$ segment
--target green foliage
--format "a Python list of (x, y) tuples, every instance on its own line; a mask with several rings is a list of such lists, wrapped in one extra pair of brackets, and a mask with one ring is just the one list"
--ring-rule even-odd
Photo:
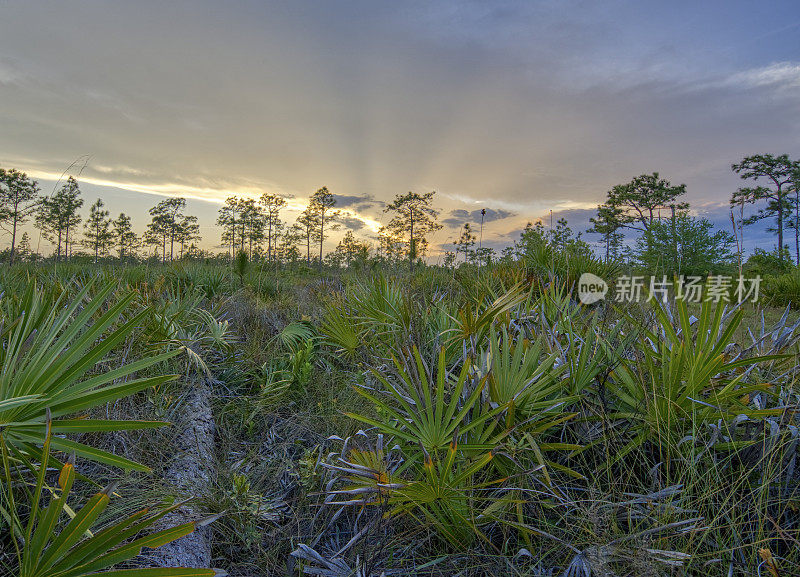
[[(109, 383), (112, 387), (155, 372), (200, 373), (186, 383), (207, 380), (216, 428), (215, 472), (194, 506), (222, 515), (214, 535), (214, 553), (238, 574), (283, 573), (293, 548), (297, 564), (288, 571), (340, 575), (408, 574), (539, 575), (756, 574), (767, 554), (786, 575), (796, 571), (798, 421), (795, 359), (800, 331), (795, 312), (743, 306), (730, 312), (709, 304), (581, 305), (570, 292), (584, 265), (606, 267), (599, 259), (584, 260), (576, 237), (560, 224), (554, 232), (532, 233), (524, 261), (507, 257), (489, 269), (424, 267), (412, 277), (397, 269), (318, 271), (253, 262), (240, 291), (231, 260), (159, 266), (18, 265), (1, 270), (4, 351), (23, 318), (30, 276), (39, 288), (32, 323), (39, 328), (71, 307), (91, 275), (98, 276), (59, 334), (63, 334), (111, 280), (137, 295), (111, 325), (93, 337), (87, 354), (135, 316), (142, 330), (116, 343), (77, 383), (163, 347), (183, 348), (188, 354)], [(34, 497), (42, 441), (22, 450), (5, 444), (9, 466), (0, 478), (13, 481), (2, 504), (21, 551)], [(132, 397), (54, 417), (52, 422), (86, 416), (154, 422), (184, 407), (185, 382), (169, 382)], [(173, 447), (167, 429), (65, 437), (94, 449), (167, 467)], [(111, 503), (92, 529), (94, 535), (124, 519), (162, 483), (138, 472), (123, 478), (123, 500)], [(72, 491), (57, 525), (65, 528), (91, 495)], [(86, 328), (98, 323), (116, 303), (113, 290), (87, 318)], [(33, 356), (48, 347), (38, 331), (24, 352)], [(41, 492), (61, 496), (51, 466)], [(769, 278), (761, 287), (770, 296), (789, 291)], [(90, 463), (84, 473), (98, 480), (109, 470)], [(50, 366), (76, 348), (74, 338)], [(6, 555), (0, 567), (14, 569), (13, 557)], [(7, 554), (14, 550), (9, 538), (1, 542)]]
[(707, 219), (699, 219), (682, 212), (669, 219), (655, 221), (644, 234), (637, 239), (635, 256), (637, 265), (647, 270), (650, 274), (661, 275), (671, 278), (682, 275), (704, 276), (712, 273), (731, 272), (734, 256), (731, 251), (734, 239), (730, 233), (720, 230), (712, 233), (712, 225)]
[(215, 492), (214, 497), (213, 510), (219, 511), (223, 517), (220, 521), (229, 531), (233, 531), (244, 541), (247, 546), (253, 546), (262, 538), (261, 534), (265, 527), (273, 524), (281, 518), (285, 504), (278, 499), (267, 497), (254, 488), (250, 479), (237, 467), (232, 471), (223, 473), (222, 477), (218, 482), (219, 490)]
[(371, 343), (379, 355), (395, 349), (399, 343), (405, 343), (412, 333), (412, 323), (415, 313), (409, 294), (396, 282), (391, 281), (383, 275), (377, 275), (368, 280), (359, 281), (353, 288), (348, 299), (352, 311), (350, 318), (357, 330), (362, 331), (362, 338)]
[(744, 269), (748, 274), (766, 276), (776, 276), (788, 273), (792, 270), (791, 259), (786, 249), (780, 253), (776, 251), (769, 252), (759, 248), (755, 248), (753, 252), (744, 264)]
[(291, 351), (295, 351), (306, 348), (306, 345), (316, 337), (316, 332), (313, 326), (308, 322), (300, 321), (302, 322), (293, 322), (287, 325), (278, 333), (277, 338), (282, 347)]
[(236, 255), (233, 268), (235, 274), (239, 277), (241, 286), (245, 285), (244, 284), (244, 278), (248, 271), (249, 267), (249, 260), (248, 256), (246, 252), (241, 249)]
[(489, 334), (493, 325), (504, 318), (508, 318), (511, 311), (525, 302), (528, 297), (521, 285), (515, 285), (509, 289), (498, 293), (487, 286), (479, 293), (475, 299), (470, 299), (459, 308), (453, 320), (453, 327), (441, 335), (450, 341), (463, 344), (465, 352), (476, 354), (479, 349), (479, 344), (483, 342)]
[[(524, 339), (514, 341), (504, 327), (500, 333), (494, 331), (489, 340), (489, 350), (485, 361), (488, 366), (488, 396), (492, 403), (505, 408), (505, 425), (508, 430), (529, 418), (534, 414), (550, 406), (561, 390), (560, 380), (567, 365), (553, 368), (560, 355), (545, 353), (543, 338), (531, 343)], [(571, 399), (567, 397), (558, 398), (558, 403), (568, 403)]]
[(543, 283), (555, 281), (561, 286), (575, 287), (581, 275), (588, 272), (605, 279), (611, 280), (616, 277), (619, 271), (619, 262), (612, 260), (604, 261), (593, 254), (587, 244), (579, 238), (574, 237), (564, 221), (556, 231), (546, 232), (540, 222), (535, 226), (529, 223), (515, 247), (520, 261), (528, 276)]
[(314, 342), (309, 340), (291, 352), (289, 358), (289, 372), (292, 386), (302, 389), (306, 387), (310, 380), (313, 368), (314, 354)]
[(392, 514), (407, 513), (419, 522), (427, 522), (456, 549), (460, 549), (472, 543), (480, 536), (479, 525), (490, 522), (492, 513), (504, 505), (503, 499), (482, 499), (476, 494), (486, 486), (473, 481), (475, 477), (492, 459), (492, 453), (484, 453), (473, 459), (459, 458), (459, 448), (455, 439), (447, 448), (443, 458), (433, 457), (423, 450), (424, 457), (415, 480), (397, 489), (391, 496), (389, 502)]
[[(93, 575), (152, 577), (173, 577), (212, 576), (225, 574), (211, 569), (167, 568), (135, 569), (112, 569), (138, 556), (144, 548), (155, 549), (193, 532), (197, 524), (192, 522), (142, 535), (142, 533), (166, 515), (178, 508), (182, 502), (152, 514), (146, 509), (114, 521), (99, 530), (90, 531), (109, 504), (113, 486), (98, 492), (73, 514), (67, 503), (77, 476), (72, 463), (62, 465), (58, 480), (60, 491), (54, 490), (48, 506), (40, 508), (38, 504), (42, 498), (50, 437), (49, 429), (44, 446), (44, 456), (33, 496), (33, 506), (23, 535), (14, 535), (14, 523), (11, 528), (18, 559), (19, 577), (81, 577)], [(4, 449), (3, 460), (8, 471), (8, 455)], [(69, 513), (69, 520), (61, 525), (60, 518)], [(21, 551), (16, 541), (22, 541)], [(9, 496), (12, 491), (9, 479)]]
[(348, 362), (352, 362), (357, 356), (358, 349), (362, 345), (361, 330), (360, 324), (350, 315), (346, 311), (344, 302), (338, 302), (337, 304), (326, 307), (325, 314), (320, 327), (320, 332), (325, 343), (333, 347), (337, 356)]
[(562, 338), (556, 338), (553, 343), (553, 347), (559, 350), (562, 356), (567, 378), (561, 383), (566, 392), (573, 395), (584, 395), (602, 381), (611, 367), (623, 356), (636, 334), (624, 335), (626, 328), (621, 322), (614, 325), (603, 324), (600, 319), (600, 313), (596, 312), (587, 320), (578, 318), (567, 313), (557, 314), (550, 314), (549, 319), (559, 318), (558, 327), (562, 332)]
[(0, 419), (3, 443), (15, 462), (28, 465), (38, 454), (46, 434), (45, 413), (48, 409), (53, 416), (52, 431), (57, 434), (51, 441), (52, 448), (115, 466), (141, 470), (148, 468), (127, 458), (69, 439), (69, 434), (159, 427), (166, 423), (152, 421), (93, 419), (80, 414), (85, 411), (171, 380), (173, 376), (134, 377), (139, 373), (174, 356), (178, 351), (153, 355), (92, 374), (96, 366), (130, 338), (150, 313), (146, 308), (126, 319), (124, 315), (135, 297), (134, 293), (121, 294), (110, 306), (108, 301), (115, 288), (113, 284), (103, 285), (92, 299), (88, 296), (94, 284), (88, 283), (70, 300), (58, 298), (53, 301), (46, 300), (35, 282), (30, 282), (21, 300), (14, 304), (6, 303), (0, 335)]
[(356, 390), (375, 405), (387, 420), (378, 420), (358, 414), (348, 413), (352, 418), (376, 428), (383, 433), (402, 440), (413, 446), (418, 444), (428, 452), (441, 451), (449, 445), (457, 429), (461, 435), (479, 431), (476, 441), (463, 449), (491, 449), (494, 445), (490, 439), (492, 428), (486, 426), (487, 421), (502, 411), (505, 407), (484, 411), (467, 419), (480, 397), (485, 385), (485, 378), (475, 382), (469, 378), (470, 366), (466, 362), (456, 378), (452, 378), (446, 368), (444, 351), (439, 351), (435, 375), (431, 375), (418, 350), (414, 347), (412, 360), (404, 363), (395, 358), (395, 367), (399, 382), (392, 382), (375, 370), (372, 375), (396, 401), (396, 407), (360, 386)]
[(631, 421), (633, 437), (617, 455), (618, 460), (634, 449), (649, 444), (667, 467), (679, 454), (680, 446), (689, 439), (688, 448), (694, 444), (693, 431), (707, 423), (728, 422), (741, 414), (753, 419), (782, 413), (781, 409), (753, 409), (745, 403), (754, 392), (768, 392), (768, 387), (759, 382), (748, 382), (749, 369), (763, 362), (782, 359), (781, 355), (769, 355), (733, 358), (727, 350), (742, 319), (743, 311), (739, 309), (726, 316), (724, 303), (703, 302), (698, 320), (693, 324), (686, 301), (680, 300), (675, 303), (674, 321), (671, 311), (657, 301), (653, 305), (657, 322), (655, 331), (644, 329), (638, 342), (636, 357), (623, 362), (609, 385), (615, 396), (618, 409), (614, 417)]
[(790, 306), (795, 309), (800, 308), (800, 267), (794, 267), (791, 271), (781, 275), (768, 277), (764, 280), (761, 291), (764, 297), (772, 306)]

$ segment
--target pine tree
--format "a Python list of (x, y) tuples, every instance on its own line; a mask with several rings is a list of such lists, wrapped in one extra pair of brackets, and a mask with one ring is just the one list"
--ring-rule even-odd
[(413, 273), (413, 265), (415, 260), (424, 254), (427, 248), (427, 240), (426, 235), (443, 227), (436, 220), (439, 212), (431, 206), (436, 191), (421, 194), (410, 192), (404, 195), (397, 195), (394, 201), (386, 207), (385, 212), (392, 212), (396, 214), (386, 226), (385, 236), (392, 239), (398, 239), (406, 244), (405, 252), (408, 256), (410, 269)]
[(169, 259), (171, 262), (174, 258), (175, 243), (180, 241), (181, 228), (184, 224), (186, 217), (184, 211), (186, 204), (186, 200), (182, 198), (168, 198), (158, 203), (155, 207), (151, 208), (149, 212), (152, 218), (149, 226), (148, 224), (149, 238), (152, 241), (160, 237), (162, 245), (162, 260), (166, 263), (166, 249), (168, 243), (169, 245)]
[(264, 232), (267, 217), (264, 208), (252, 199), (247, 199), (240, 202), (240, 223), (241, 223), (240, 236), (243, 250), (246, 243), (249, 260), (253, 259), (254, 250), (258, 250), (265, 238)]
[(325, 187), (321, 187), (312, 196), (307, 211), (314, 230), (314, 237), (319, 243), (319, 265), (321, 268), (323, 261), (323, 246), (326, 235), (326, 224), (329, 230), (339, 228), (335, 221), (340, 216), (340, 212), (332, 209), (336, 203), (336, 197)]
[(276, 237), (280, 241), (275, 250), (275, 259), (292, 264), (294, 264), (301, 259), (301, 253), (297, 246), (298, 243), (302, 242), (305, 238), (301, 232), (301, 226), (296, 224), (291, 227), (283, 234)]
[(795, 242), (796, 264), (800, 267), (800, 161), (797, 168), (793, 174), (791, 186), (794, 196), (790, 197), (791, 207), (794, 213), (786, 226), (794, 230)]
[(650, 174), (643, 174), (632, 179), (629, 183), (615, 186), (608, 192), (606, 204), (619, 211), (619, 221), (622, 226), (642, 232), (647, 232), (654, 222), (658, 219), (660, 210), (673, 207), (677, 210), (688, 210), (688, 203), (682, 202), (677, 202), (677, 198), (686, 193), (686, 184), (673, 185), (667, 180), (661, 178), (658, 172)]
[(90, 214), (84, 226), (84, 233), (85, 239), (84, 244), (94, 252), (94, 262), (97, 263), (100, 256), (105, 256), (113, 242), (113, 234), (111, 230), (111, 221), (109, 218), (109, 211), (103, 209), (104, 204), (100, 198), (90, 208)]
[(223, 245), (228, 246), (230, 250), (230, 257), (234, 258), (236, 252), (237, 230), (239, 226), (239, 217), (241, 209), (240, 200), (235, 197), (228, 197), (224, 205), (220, 208), (217, 223), (223, 230), (221, 238)]
[(673, 185), (668, 180), (661, 178), (658, 172), (650, 174), (643, 174), (632, 179), (629, 183), (614, 186), (607, 194), (607, 200), (605, 204), (611, 210), (619, 211), (616, 217), (621, 227), (628, 228), (642, 233), (646, 239), (650, 238), (650, 230), (654, 222), (658, 221), (661, 209), (668, 209), (682, 211), (688, 209), (689, 205), (685, 202), (678, 202), (678, 198), (686, 193), (686, 184)]
[(6, 170), (0, 168), (0, 225), (11, 233), (11, 242), (9, 263), (13, 265), (15, 253), (17, 233), (18, 228), (27, 221), (37, 208), (39, 188), (37, 182), (29, 178), (26, 174), (15, 169)]
[(55, 196), (55, 201), (60, 203), (63, 214), (62, 221), (64, 225), (64, 239), (65, 249), (64, 253), (67, 260), (71, 257), (72, 238), (73, 233), (81, 223), (82, 219), (79, 211), (83, 204), (83, 199), (80, 197), (81, 193), (78, 183), (73, 177), (69, 177), (66, 183)]
[(336, 247), (335, 252), (337, 259), (342, 261), (345, 265), (349, 267), (357, 260), (366, 261), (369, 253), (369, 245), (365, 242), (356, 239), (354, 233), (349, 229)]
[(267, 259), (271, 263), (273, 256), (273, 247), (277, 245), (277, 232), (279, 231), (281, 223), (280, 216), (280, 212), (287, 204), (285, 198), (272, 194), (266, 193), (261, 197), (260, 201), (264, 208), (266, 213), (266, 218), (265, 223), (266, 227), (268, 248)]
[[(791, 160), (787, 154), (777, 156), (766, 154), (746, 157), (739, 163), (733, 164), (731, 169), (743, 179), (766, 183), (766, 186), (742, 187), (731, 196), (730, 206), (750, 204), (757, 204), (762, 201), (766, 201), (766, 205), (759, 210), (757, 214), (744, 219), (743, 224), (749, 225), (766, 218), (774, 218), (776, 227), (772, 230), (777, 233), (777, 253), (782, 260), (784, 256), (784, 230), (791, 213), (789, 194), (792, 184), (800, 171), (800, 162)], [(800, 243), (798, 243), (797, 250), (800, 258)]]
[(161, 255), (160, 259), (162, 263), (166, 263), (166, 249), (168, 234), (168, 225), (166, 221), (166, 217), (162, 214), (153, 214), (153, 209), (150, 210), (151, 217), (151, 221), (147, 226), (144, 236), (144, 243), (154, 246), (157, 254), (160, 248)]
[(378, 232), (378, 239), (379, 243), (378, 248), (378, 254), (389, 261), (399, 261), (406, 258), (407, 250), (407, 244), (403, 237), (396, 234), (389, 230), (383, 225)]
[(18, 255), (21, 260), (27, 260), (32, 256), (32, 252), (30, 244), (30, 238), (28, 232), (23, 232), (18, 246), (17, 251)]
[(35, 218), (35, 224), (41, 231), (43, 236), (48, 240), (54, 243), (56, 247), (55, 254), (56, 261), (60, 261), (62, 256), (62, 249), (66, 227), (65, 221), (66, 215), (63, 209), (63, 203), (58, 200), (58, 193), (52, 197), (46, 197), (42, 199), (38, 208)]
[(597, 206), (597, 216), (589, 219), (593, 226), (587, 232), (601, 235), (602, 237), (605, 249), (605, 258), (606, 262), (619, 257), (619, 252), (621, 248), (623, 236), (620, 231), (622, 228), (621, 218), (623, 211), (619, 207), (607, 204)]
[(310, 265), (311, 261), (311, 243), (317, 241), (318, 227), (315, 217), (309, 207), (300, 214), (293, 226), (293, 230), (297, 237), (305, 241), (307, 258), (307, 264)]
[(179, 221), (175, 239), (180, 247), (180, 257), (183, 258), (185, 254), (186, 247), (192, 243), (201, 239), (199, 232), (200, 227), (197, 221), (197, 217), (192, 215), (186, 215)]
[(120, 213), (119, 217), (113, 221), (113, 234), (115, 245), (118, 250), (120, 262), (124, 262), (126, 257), (130, 257), (133, 253), (139, 243), (138, 237), (132, 229), (131, 219), (127, 214)]
[(466, 263), (470, 261), (473, 253), (472, 248), (476, 242), (476, 237), (471, 227), (470, 223), (464, 223), (461, 234), (458, 240), (453, 243), (456, 247), (456, 253), (460, 252), (464, 254), (464, 262)]
[(78, 211), (83, 205), (83, 201), (78, 183), (75, 178), (70, 176), (67, 181), (56, 193), (49, 197), (44, 197), (40, 202), (37, 209), (35, 220), (36, 226), (41, 230), (44, 237), (56, 245), (55, 260), (68, 259), (70, 254), (71, 239), (74, 232), (80, 224), (82, 219)]

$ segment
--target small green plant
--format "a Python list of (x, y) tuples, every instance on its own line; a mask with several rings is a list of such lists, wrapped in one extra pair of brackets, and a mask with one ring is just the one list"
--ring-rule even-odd
[(249, 269), (249, 259), (247, 254), (244, 250), (240, 250), (235, 256), (233, 268), (234, 268), (234, 272), (239, 278), (240, 282), (240, 286), (244, 287), (244, 278), (247, 273)]
[(488, 367), (488, 394), (491, 401), (497, 405), (505, 407), (505, 426), (509, 429), (538, 412), (554, 404), (554, 399), (558, 396), (558, 403), (566, 404), (575, 399), (568, 397), (560, 397), (561, 385), (560, 381), (567, 365), (553, 366), (560, 356), (556, 354), (547, 354), (544, 349), (544, 343), (541, 338), (532, 343), (524, 339), (518, 339), (514, 343), (504, 326), (500, 332), (493, 331), (489, 340), (490, 345), (484, 360)]
[(471, 415), (471, 411), (479, 400), (487, 380), (482, 378), (477, 384), (470, 382), (470, 363), (465, 363), (457, 377), (452, 379), (446, 368), (444, 348), (438, 353), (436, 373), (432, 376), (416, 346), (410, 362), (404, 363), (395, 358), (394, 362), (399, 382), (393, 383), (377, 371), (373, 371), (373, 376), (396, 401), (396, 407), (362, 387), (357, 387), (356, 391), (369, 400), (386, 416), (386, 420), (378, 420), (355, 413), (347, 413), (353, 419), (374, 427), (379, 431), (415, 446), (419, 445), (429, 452), (441, 451), (449, 446), (456, 430), (463, 434), (480, 431), (475, 444), (469, 444), (471, 448), (484, 450), (493, 448), (495, 443), (490, 438), (494, 427), (484, 428), (488, 421), (504, 410), (505, 406), (487, 410), (478, 415)]
[(50, 443), (54, 449), (117, 467), (147, 471), (147, 467), (122, 456), (98, 449), (71, 439), (67, 435), (91, 432), (102, 432), (160, 427), (167, 424), (159, 421), (121, 420), (87, 418), (86, 411), (98, 406), (164, 383), (175, 377), (167, 375), (134, 378), (130, 377), (178, 354), (177, 350), (122, 363), (112, 369), (92, 374), (94, 367), (129, 339), (150, 313), (147, 308), (125, 319), (124, 314), (135, 297), (133, 291), (122, 295), (105, 308), (115, 285), (106, 283), (93, 298), (88, 298), (92, 283), (88, 283), (70, 300), (59, 298), (53, 303), (45, 301), (35, 282), (30, 282), (16, 312), (5, 313), (0, 332), (0, 438), (5, 448), (11, 452), (14, 465), (35, 468), (34, 460), (46, 434), (45, 413), (47, 408), (53, 416), (52, 431), (56, 435)]
[(289, 354), (289, 372), (291, 376), (291, 386), (296, 389), (302, 390), (306, 388), (310, 380), (313, 369), (314, 353), (314, 342), (310, 340), (299, 346)]
[(356, 358), (359, 348), (362, 344), (362, 339), (360, 322), (346, 311), (344, 302), (339, 302), (334, 305), (326, 306), (325, 316), (320, 327), (320, 331), (325, 343), (334, 347), (335, 353), (345, 361), (350, 362)]
[(267, 497), (254, 489), (247, 475), (235, 470), (226, 480), (227, 482), (218, 498), (217, 507), (225, 515), (225, 524), (232, 524), (236, 533), (248, 546), (252, 546), (261, 540), (264, 523), (274, 523), (281, 518), (284, 505), (280, 500)]
[[(76, 476), (75, 466), (69, 462), (62, 465), (58, 480), (58, 486), (46, 507), (38, 506), (43, 494), (51, 436), (49, 419), (40, 467), (32, 500), (32, 507), (23, 533), (16, 533), (17, 522), (11, 522), (10, 527), (18, 562), (19, 577), (85, 577), (91, 575), (153, 577), (212, 577), (226, 574), (212, 569), (169, 568), (131, 569), (112, 569), (140, 555), (144, 548), (155, 549), (193, 532), (199, 524), (192, 522), (146, 534), (142, 533), (159, 520), (183, 504), (179, 503), (152, 514), (146, 508), (132, 515), (127, 515), (98, 530), (92, 528), (103, 511), (108, 507), (113, 490), (112, 485), (92, 496), (87, 503), (73, 513), (67, 504)], [(14, 505), (14, 484), (9, 479), (6, 493), (7, 501)], [(9, 454), (3, 449), (4, 470), (9, 471)], [(68, 519), (63, 525), (59, 522), (65, 515)]]
[(755, 420), (784, 412), (782, 408), (766, 409), (747, 406), (752, 393), (769, 393), (769, 386), (760, 382), (747, 382), (748, 369), (764, 362), (785, 359), (786, 355), (768, 355), (732, 358), (728, 348), (744, 313), (740, 308), (726, 319), (724, 302), (702, 302), (699, 319), (691, 319), (686, 300), (677, 300), (673, 314), (662, 303), (654, 302), (653, 307), (656, 317), (656, 330), (643, 330), (641, 339), (637, 341), (637, 355), (623, 363), (613, 374), (610, 384), (618, 409), (612, 416), (617, 419), (628, 419), (632, 425), (633, 438), (618, 453), (618, 459), (639, 447), (650, 444), (669, 470), (671, 460), (679, 456), (679, 446), (700, 424), (726, 422), (740, 415)]
[(773, 306), (790, 306), (794, 309), (800, 308), (800, 267), (794, 267), (793, 269), (784, 274), (768, 277), (764, 280), (763, 289), (763, 293), (766, 300)]

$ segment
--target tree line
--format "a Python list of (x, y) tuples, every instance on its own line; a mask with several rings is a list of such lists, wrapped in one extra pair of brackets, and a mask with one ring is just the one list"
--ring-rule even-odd
[[(674, 185), (654, 171), (610, 188), (586, 232), (599, 235), (602, 256), (606, 261), (631, 260), (653, 267), (685, 269), (735, 258), (741, 268), (745, 228), (765, 219), (771, 222), (767, 230), (776, 235), (776, 259), (789, 263), (791, 247), (796, 263), (800, 264), (800, 162), (783, 155), (750, 155), (730, 168), (751, 186), (742, 186), (730, 196), (731, 232), (715, 230), (707, 219), (691, 216), (689, 203), (681, 200), (686, 191), (685, 184)], [(197, 217), (187, 214), (184, 198), (165, 198), (148, 211), (151, 219), (141, 237), (133, 231), (130, 217), (122, 212), (113, 220), (100, 198), (91, 205), (85, 223), (79, 212), (84, 203), (77, 180), (71, 176), (53, 195), (42, 196), (37, 182), (16, 169), (0, 169), (0, 226), (10, 234), (9, 263), (32, 252), (27, 232), (18, 237), (21, 227), (31, 220), (54, 247), (53, 260), (70, 260), (76, 244), (88, 250), (95, 262), (114, 253), (120, 261), (132, 260), (148, 246), (154, 258), (167, 262), (186, 257), (209, 256), (198, 248), (200, 237)], [(307, 205), (291, 225), (280, 217), (288, 199), (268, 192), (257, 199), (230, 196), (220, 208), (217, 223), (222, 229), (220, 241), (230, 259), (242, 252), (251, 260), (347, 265), (368, 259), (373, 248), (348, 230), (333, 252), (324, 254), (324, 241), (344, 224), (343, 213), (336, 208), (336, 195), (323, 186), (312, 195)], [(375, 258), (396, 261), (407, 260), (410, 269), (428, 253), (430, 234), (442, 228), (434, 202), (435, 192), (421, 193), (398, 194), (383, 210), (392, 216), (379, 230)], [(479, 238), (471, 222), (466, 222), (444, 258), (445, 266), (462, 262), (481, 263), (519, 257), (521, 252), (542, 241), (563, 250), (591, 253), (593, 249), (561, 219), (546, 231), (542, 223), (529, 223), (518, 242), (498, 254), (491, 248), (482, 246), (482, 220)], [(626, 242), (626, 231), (635, 234), (634, 243)], [(785, 241), (793, 235), (792, 247)]]
[[(735, 246), (737, 258), (741, 267), (745, 228), (765, 220), (770, 222), (767, 231), (776, 234), (776, 257), (783, 262), (790, 262), (790, 248), (793, 248), (795, 263), (800, 265), (800, 161), (793, 160), (787, 155), (758, 154), (746, 157), (740, 162), (732, 164), (731, 169), (745, 181), (752, 181), (755, 186), (743, 186), (733, 192), (729, 200), (730, 210), (731, 233), (721, 231), (711, 234), (711, 224), (706, 220), (689, 216), (689, 204), (678, 199), (687, 192), (685, 185), (673, 185), (655, 173), (638, 176), (628, 183), (615, 186), (608, 192), (606, 201), (597, 207), (597, 216), (591, 220), (593, 225), (589, 232), (601, 235), (606, 260), (621, 256), (625, 229), (636, 231), (643, 250), (651, 253), (662, 245), (670, 249), (664, 256), (677, 261), (681, 256), (680, 250), (683, 244), (698, 245), (701, 240), (709, 242), (713, 247)], [(788, 231), (793, 231), (793, 247), (786, 242)], [(662, 218), (662, 212), (668, 212), (668, 218)], [(748, 214), (749, 208), (755, 209), (756, 213)]]
[(154, 246), (163, 261), (174, 259), (179, 250), (180, 257), (188, 250), (197, 250), (194, 242), (200, 240), (197, 217), (184, 214), (186, 200), (181, 198), (167, 198), (150, 209), (151, 221), (141, 237), (134, 232), (130, 216), (122, 212), (113, 220), (102, 199), (98, 199), (91, 205), (85, 222), (79, 211), (84, 203), (77, 180), (71, 175), (62, 186), (51, 195), (42, 196), (38, 183), (17, 169), (0, 169), (0, 226), (10, 234), (10, 247), (8, 251), (8, 263), (13, 264), (16, 258), (32, 254), (29, 235), (25, 233), (18, 237), (21, 227), (32, 220), (44, 238), (54, 245), (53, 257), (56, 262), (69, 260), (73, 256), (76, 244), (88, 250), (96, 263), (116, 251), (120, 261), (134, 259), (138, 250), (146, 246)]

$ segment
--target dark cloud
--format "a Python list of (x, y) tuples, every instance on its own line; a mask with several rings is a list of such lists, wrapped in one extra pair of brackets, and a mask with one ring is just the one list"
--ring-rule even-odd
[(350, 229), (354, 231), (359, 231), (365, 227), (365, 223), (361, 220), (357, 218), (348, 216), (343, 216), (338, 219), (343, 225), (346, 229)]
[(352, 208), (355, 211), (359, 213), (378, 213), (382, 212), (383, 207), (383, 203), (372, 201), (361, 204), (354, 205)]
[[(450, 211), (450, 216), (441, 222), (452, 227), (459, 227), (468, 222), (472, 224), (481, 223), (481, 209), (477, 209), (472, 211), (468, 211), (463, 209), (455, 209)], [(516, 216), (516, 213), (501, 209), (493, 209), (487, 208), (483, 220), (484, 224), (494, 221), (500, 220)]]
[(333, 193), (333, 195), (336, 200), (336, 208), (352, 208), (355, 210), (360, 211), (382, 203), (370, 195), (346, 195)]

